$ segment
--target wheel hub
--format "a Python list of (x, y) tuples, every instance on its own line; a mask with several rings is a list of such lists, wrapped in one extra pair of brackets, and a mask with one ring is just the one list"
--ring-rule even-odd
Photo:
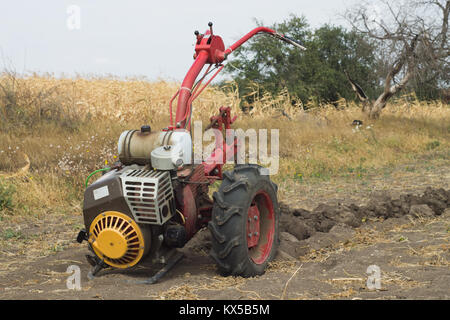
[(255, 195), (251, 205), (248, 210), (247, 224), (246, 228), (247, 240), (247, 244), (250, 258), (257, 264), (261, 264), (265, 262), (271, 251), (274, 240), (275, 228), (275, 217), (272, 200), (266, 191), (260, 191)]
[(260, 237), (260, 213), (256, 204), (252, 204), (249, 209), (248, 211), (247, 228), (247, 240), (248, 248), (251, 248), (257, 245)]

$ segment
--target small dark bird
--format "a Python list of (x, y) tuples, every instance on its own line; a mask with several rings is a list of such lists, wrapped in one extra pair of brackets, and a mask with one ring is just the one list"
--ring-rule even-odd
[(360, 120), (353, 120), (352, 125), (355, 126), (359, 126), (363, 124), (364, 123)]

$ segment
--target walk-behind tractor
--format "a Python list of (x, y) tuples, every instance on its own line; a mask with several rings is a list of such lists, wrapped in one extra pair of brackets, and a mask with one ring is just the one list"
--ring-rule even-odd
[[(208, 29), (203, 35), (196, 30), (194, 61), (179, 89), (169, 103), (170, 125), (160, 131), (152, 131), (149, 125), (144, 125), (138, 130), (125, 131), (120, 135), (118, 143), (119, 160), (112, 168), (102, 168), (104, 174), (85, 190), (83, 210), (85, 229), (81, 230), (77, 238), (78, 242), (87, 241), (93, 255), (86, 255), (89, 262), (93, 267), (89, 277), (95, 276), (102, 268), (128, 269), (145, 260), (155, 264), (164, 264), (163, 268), (144, 283), (153, 283), (168, 271), (183, 255), (175, 248), (181, 248), (202, 228), (207, 226), (212, 236), (211, 254), (223, 275), (253, 276), (262, 274), (270, 261), (274, 258), (279, 241), (277, 187), (258, 165), (250, 164), (235, 165), (234, 170), (223, 172), (222, 167), (227, 160), (234, 159), (237, 151), (236, 140), (218, 146), (211, 155), (200, 164), (194, 164), (191, 132), (192, 103), (211, 81), (223, 68), (223, 61), (235, 50), (254, 35), (267, 34), (303, 49), (300, 43), (265, 27), (257, 27), (227, 49), (220, 36), (213, 34), (211, 22)], [(229, 129), (237, 117), (232, 117), (229, 107), (221, 107), (219, 115), (212, 117), (209, 127), (219, 130)], [(210, 198), (208, 194), (208, 187), (218, 180), (222, 181), (219, 190)], [(178, 96), (175, 122), (172, 113), (172, 103)], [(208, 65), (203, 76), (195, 82), (204, 65)], [(202, 82), (212, 71), (216, 72), (202, 86)]]

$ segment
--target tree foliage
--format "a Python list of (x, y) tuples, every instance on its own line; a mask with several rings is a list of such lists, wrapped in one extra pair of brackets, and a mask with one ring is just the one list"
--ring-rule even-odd
[[(333, 102), (342, 97), (349, 99), (354, 99), (354, 95), (347, 81), (344, 70), (355, 75), (355, 80), (366, 88), (369, 93), (374, 93), (380, 88), (374, 71), (376, 63), (373, 45), (364, 36), (352, 31), (347, 31), (341, 27), (325, 25), (315, 30), (310, 28), (305, 18), (292, 15), (286, 21), (274, 24), (271, 28), (302, 42), (308, 50), (304, 51), (262, 35), (255, 37), (237, 50), (232, 61), (228, 64), (226, 69), (237, 82), (241, 96), (246, 98), (249, 103), (254, 95), (249, 95), (257, 89), (276, 94), (286, 88), (294, 100), (299, 100), (304, 103), (311, 99), (317, 102)], [(262, 25), (258, 20), (256, 25)]]

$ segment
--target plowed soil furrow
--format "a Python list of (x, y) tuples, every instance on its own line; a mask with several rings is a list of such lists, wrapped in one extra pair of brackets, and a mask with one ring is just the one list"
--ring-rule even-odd
[[(145, 285), (132, 283), (152, 275), (157, 270), (144, 263), (131, 271), (103, 271), (95, 280), (88, 280), (87, 276), (90, 266), (86, 261), (87, 247), (73, 242), (77, 231), (74, 226), (80, 223), (82, 216), (70, 216), (61, 224), (63, 217), (49, 216), (47, 222), (21, 223), (21, 232), (28, 236), (26, 240), (12, 237), (0, 251), (0, 299), (220, 299), (450, 299), (450, 181), (448, 160), (429, 167), (420, 163), (413, 166), (414, 170), (392, 169), (389, 174), (370, 176), (358, 181), (341, 178), (331, 181), (308, 184), (280, 184), (281, 216), (281, 243), (277, 258), (263, 276), (245, 279), (219, 276), (213, 261), (209, 256), (210, 240), (209, 230), (201, 230), (182, 250), (186, 257), (156, 285)], [(78, 265), (81, 271), (81, 291), (67, 289), (66, 282), (69, 275), (66, 271), (69, 265)], [(61, 244), (61, 249), (49, 250), (43, 242)]]

